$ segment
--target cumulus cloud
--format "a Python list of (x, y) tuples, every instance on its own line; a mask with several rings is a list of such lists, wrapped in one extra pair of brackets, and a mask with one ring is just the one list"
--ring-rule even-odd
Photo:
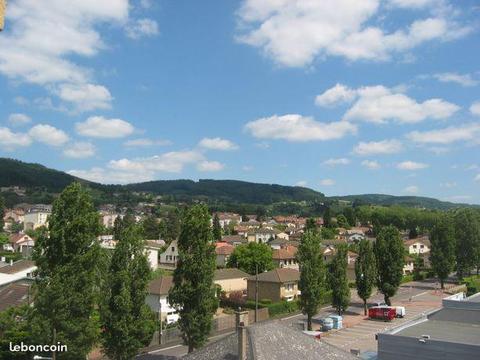
[(424, 163), (423, 163), (411, 161), (405, 161), (397, 164), (397, 168), (401, 170), (408, 170), (408, 171), (424, 169), (430, 166), (429, 165)]
[(31, 122), (31, 118), (28, 116), (24, 114), (20, 113), (12, 113), (14, 114), (10, 114), (8, 118), (8, 122), (14, 126), (19, 126), (27, 124)]
[(159, 34), (159, 30), (158, 23), (154, 20), (146, 18), (138, 19), (130, 23), (126, 28), (126, 33), (129, 38), (134, 39), (138, 39), (142, 37), (148, 37), (155, 36)]
[(44, 124), (38, 124), (33, 127), (29, 130), (28, 134), (33, 140), (52, 146), (61, 146), (69, 141), (69, 136), (65, 132), (50, 125)]
[(96, 150), (95, 146), (91, 143), (87, 142), (75, 142), (71, 144), (71, 145), (64, 149), (63, 154), (67, 157), (77, 159), (81, 159), (91, 157), (95, 155)]
[(331, 186), (335, 185), (335, 181), (332, 179), (327, 179), (329, 178), (320, 180), (320, 185), (325, 186)]
[(380, 168), (381, 167), (379, 163), (377, 161), (373, 160), (365, 160), (361, 162), (361, 165), (371, 170), (375, 170)]
[[(317, 59), (329, 56), (340, 56), (350, 60), (365, 60), (385, 61), (397, 54), (403, 54), (421, 45), (434, 41), (440, 42), (456, 39), (469, 33), (471, 28), (461, 25), (449, 17), (452, 12), (437, 12), (427, 18), (415, 19), (409, 24), (390, 31), (383, 29), (378, 25), (373, 25), (372, 21), (380, 12), (380, 0), (293, 1), (287, 0), (266, 1), (262, 0), (244, 0), (238, 12), (240, 34), (236, 38), (241, 42), (259, 48), (277, 64), (290, 67), (300, 67), (312, 64)], [(398, 1), (396, 5), (406, 7), (408, 1)], [(420, 0), (413, 1), (409, 4), (418, 4)], [(385, 14), (385, 8), (380, 14)]]
[(332, 166), (343, 165), (348, 165), (350, 162), (350, 160), (346, 158), (332, 158), (323, 162), (324, 165)]
[(324, 106), (326, 107), (335, 105), (341, 103), (347, 103), (352, 101), (357, 95), (356, 90), (350, 88), (342, 84), (337, 83), (335, 86), (327, 90), (321, 94), (316, 96), (315, 100), (315, 104), (319, 106)]
[(454, 104), (441, 99), (434, 98), (421, 102), (415, 100), (400, 92), (379, 85), (377, 86), (370, 86), (357, 89), (356, 91), (358, 98), (349, 110), (345, 114), (344, 119), (349, 120), (358, 120), (375, 123), (385, 123), (390, 120), (402, 123), (417, 123), (427, 119), (445, 119), (451, 116), (461, 108)]
[(154, 176), (153, 172), (135, 172), (113, 171), (106, 169), (98, 167), (94, 167), (88, 170), (72, 170), (68, 171), (69, 174), (77, 177), (83, 179), (95, 182), (106, 184), (119, 184), (134, 183), (148, 181), (153, 180)]
[(461, 74), (449, 72), (445, 73), (438, 73), (433, 75), (435, 79), (436, 79), (441, 82), (450, 83), (456, 83), (462, 86), (466, 87), (470, 87), (475, 86), (479, 84), (479, 81), (474, 79), (473, 78), (470, 74)]
[(480, 101), (475, 101), (470, 107), (470, 112), (474, 115), (480, 116)]
[(417, 194), (419, 192), (419, 188), (417, 186), (413, 185), (406, 187), (403, 191), (410, 194)]
[(125, 137), (133, 133), (134, 129), (133, 125), (126, 121), (119, 119), (108, 119), (102, 116), (93, 116), (88, 118), (85, 122), (78, 122), (75, 124), (75, 128), (78, 134), (88, 137), (103, 138), (120, 138)]
[(387, 140), (366, 142), (361, 142), (356, 145), (353, 150), (353, 153), (357, 155), (364, 156), (374, 155), (381, 154), (393, 154), (401, 152), (403, 148), (403, 146), (401, 142), (392, 138), (391, 140)]
[(89, 111), (97, 109), (109, 109), (111, 106), (111, 102), (113, 98), (108, 89), (104, 86), (91, 84), (61, 84), (56, 91), (57, 95), (63, 100), (74, 104), (76, 110), (81, 111)]
[(238, 149), (238, 146), (236, 144), (229, 140), (217, 137), (215, 138), (204, 138), (199, 142), (199, 146), (206, 149), (217, 150), (225, 151), (234, 150)]
[(294, 142), (323, 141), (343, 138), (346, 135), (356, 133), (356, 126), (346, 121), (341, 121), (326, 123), (322, 123), (315, 120), (311, 117), (307, 117), (296, 114), (281, 115), (283, 116), (274, 115), (270, 117), (261, 118), (247, 123), (245, 127), (247, 131), (251, 133), (254, 137), (264, 139), (280, 139)]
[(300, 182), (299, 180), (296, 184), (295, 182), (295, 186), (302, 187), (306, 187), (308, 183), (306, 182), (308, 181), (302, 180)]
[(454, 126), (441, 129), (428, 131), (414, 131), (407, 134), (407, 138), (419, 144), (448, 144), (460, 141), (476, 140), (480, 135), (480, 124), (473, 123)]
[(30, 145), (32, 141), (28, 134), (12, 132), (9, 128), (4, 127), (0, 127), (0, 148), (7, 151), (12, 151), (18, 148), (22, 147), (26, 147)]
[(217, 161), (201, 161), (197, 166), (197, 170), (201, 171), (202, 172), (212, 172), (221, 171), (223, 168), (224, 170), (224, 164), (221, 163)]
[(137, 138), (139, 139), (134, 139), (124, 142), (124, 146), (129, 147), (140, 147), (161, 146), (165, 146), (170, 145), (173, 143), (169, 140), (163, 140), (161, 139), (157, 140), (146, 138)]

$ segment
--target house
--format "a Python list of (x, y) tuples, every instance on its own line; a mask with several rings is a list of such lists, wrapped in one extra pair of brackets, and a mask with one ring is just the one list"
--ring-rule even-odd
[(281, 232), (276, 234), (276, 238), (280, 238), (285, 240), (289, 240), (289, 234), (285, 232)]
[(247, 238), (248, 242), (264, 243), (268, 243), (270, 240), (274, 240), (276, 237), (277, 231), (276, 231), (272, 229), (265, 228), (261, 228), (253, 231), (249, 231), (247, 234)]
[(226, 267), (227, 262), (230, 255), (233, 253), (235, 246), (225, 242), (218, 242), (214, 245), (216, 246), (215, 250), (216, 256), (216, 263), (217, 267)]
[(179, 254), (178, 251), (178, 242), (177, 240), (173, 240), (167, 247), (165, 251), (164, 252), (160, 254), (160, 259), (158, 265), (161, 267), (176, 268), (176, 266), (178, 259)]
[(230, 225), (231, 224), (236, 225), (234, 224), (239, 224), (242, 220), (241, 216), (239, 214), (224, 212), (220, 213), (215, 213), (218, 217), (221, 228), (224, 229)]
[(51, 213), (51, 207), (45, 206), (36, 206), (30, 209), (24, 216), (24, 230), (34, 230), (42, 226), (48, 226), (48, 218)]
[(405, 256), (404, 260), (403, 275), (405, 275), (412, 274), (414, 270), (415, 261), (412, 257), (408, 256)]
[(347, 264), (350, 265), (354, 265), (357, 258), (358, 258), (358, 254), (354, 252), (349, 250), (348, 252), (347, 250)]
[(323, 254), (323, 261), (326, 263), (330, 262), (334, 256), (336, 252), (334, 246), (330, 245), (324, 245), (322, 246), (323, 248), (322, 252)]
[(144, 247), (150, 266), (152, 270), (156, 270), (158, 268), (159, 260), (159, 254), (162, 250), (164, 245), (165, 245), (165, 241), (161, 240), (146, 240), (145, 243)]
[(423, 237), (419, 238), (411, 239), (404, 241), (404, 245), (407, 250), (409, 254), (415, 254), (420, 255), (431, 252), (430, 251), (431, 246), (429, 238), (427, 237)]
[(232, 245), (235, 246), (236, 246), (249, 243), (246, 237), (239, 234), (240, 235), (229, 235), (223, 236), (221, 241)]
[(151, 281), (150, 282), (148, 288), (148, 294), (146, 298), (146, 302), (149, 306), (155, 313), (160, 315), (161, 321), (169, 324), (177, 322), (179, 318), (179, 316), (176, 309), (172, 307), (168, 300), (168, 294), (173, 285), (173, 276), (162, 276)]
[(114, 226), (115, 221), (118, 217), (123, 218), (123, 215), (117, 213), (102, 211), (101, 210), (100, 214), (102, 221), (103, 226), (106, 228), (113, 228)]
[(238, 269), (234, 268), (228, 268), (224, 269), (216, 269), (214, 276), (214, 283), (219, 286), (224, 291), (228, 294), (228, 293), (236, 291), (241, 291), (245, 293), (247, 290), (247, 279), (250, 275)]
[[(295, 299), (299, 294), (298, 283), (300, 276), (300, 272), (297, 270), (286, 268), (278, 268), (276, 269), (258, 274), (258, 299), (269, 299), (273, 302), (278, 302), (282, 300), (291, 301)], [(257, 281), (255, 275), (247, 278), (247, 296), (249, 300), (254, 300), (257, 287), (256, 285)]]
[(297, 248), (292, 246), (287, 246), (283, 248), (273, 250), (272, 255), (273, 261), (276, 267), (281, 268), (288, 268), (292, 269), (299, 270), (299, 265), (296, 259)]
[(22, 233), (17, 233), (19, 234), (14, 234), (10, 235), (9, 239), (9, 243), (14, 251), (19, 252), (25, 257), (30, 257), (32, 253), (35, 242), (29, 235)]
[(25, 213), (23, 209), (6, 209), (4, 213), (4, 217), (3, 218), (6, 223), (8, 221), (13, 222), (20, 223), (24, 222), (24, 217)]

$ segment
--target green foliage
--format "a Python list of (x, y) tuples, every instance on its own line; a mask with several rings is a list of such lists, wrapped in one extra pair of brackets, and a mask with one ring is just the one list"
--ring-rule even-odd
[(347, 275), (347, 247), (342, 244), (337, 247), (337, 251), (329, 266), (328, 280), (332, 291), (332, 305), (337, 311), (340, 316), (348, 307), (350, 302), (350, 290)]
[(324, 281), (325, 275), (323, 263), (323, 256), (321, 246), (321, 240), (319, 235), (315, 230), (309, 229), (303, 236), (296, 255), (300, 268), (300, 279), (298, 285), (302, 295), (300, 300), (299, 305), (303, 313), (307, 315), (308, 330), (312, 330), (312, 317), (316, 314), (321, 301), (322, 292), (324, 291)]
[(296, 299), (292, 301), (283, 301), (275, 303), (272, 303), (262, 304), (263, 306), (268, 308), (269, 314), (270, 317), (274, 317), (285, 314), (291, 313), (296, 311), (300, 309), (299, 303)]
[(98, 338), (99, 332), (99, 326), (97, 318), (93, 316), (98, 293), (98, 284), (102, 284), (100, 280), (102, 253), (97, 241), (100, 225), (98, 215), (89, 196), (79, 183), (73, 183), (66, 188), (54, 203), (51, 216), (49, 218), (49, 236), (45, 233), (41, 234), (35, 245), (34, 258), (38, 268), (38, 276), (36, 282), (36, 292), (32, 320), (34, 335), (42, 342), (48, 344), (59, 341), (68, 346), (69, 352), (58, 354), (58, 359), (76, 359), (87, 355)]
[(37, 342), (32, 338), (30, 325), (28, 320), (32, 309), (27, 305), (17, 307), (11, 307), (0, 313), (0, 360), (22, 360), (31, 359), (31, 354), (22, 352), (11, 352), (9, 349), (10, 343), (15, 344), (19, 344), (22, 342), (26, 344), (36, 344)]
[(215, 241), (220, 241), (222, 238), (222, 229), (219, 220), (218, 214), (215, 214), (213, 220), (213, 237)]
[(215, 295), (215, 287), (213, 283), (214, 272), (216, 267), (216, 260), (214, 247), (212, 243), (213, 238), (210, 223), (210, 217), (207, 207), (202, 205), (194, 205), (184, 213), (180, 235), (178, 240), (179, 260), (177, 267), (174, 272), (174, 285), (169, 294), (169, 300), (178, 310), (180, 316), (179, 324), (184, 340), (188, 346), (189, 352), (205, 344), (211, 329), (213, 316), (218, 305)]
[(352, 227), (356, 225), (356, 216), (355, 211), (353, 207), (345, 207), (343, 210), (343, 214), (345, 217), (349, 225), (350, 226)]
[(471, 209), (460, 209), (454, 213), (454, 223), (456, 243), (456, 265), (457, 275), (460, 279), (466, 274), (470, 272), (472, 268), (480, 266), (480, 222), (478, 213)]
[(180, 212), (177, 207), (168, 212), (166, 217), (162, 220), (161, 225), (161, 237), (168, 243), (178, 238), (181, 228), (181, 216)]
[(119, 240), (112, 257), (103, 293), (103, 300), (100, 307), (100, 312), (103, 331), (101, 335), (104, 352), (112, 360), (127, 360), (133, 358), (140, 348), (147, 346), (150, 342), (155, 329), (155, 315), (145, 302), (150, 276), (150, 269), (147, 257), (144, 253), (143, 241), (141, 237), (141, 229), (133, 223), (128, 223), (119, 234)]
[(330, 240), (334, 239), (338, 232), (335, 228), (322, 227), (321, 230), (321, 235), (322, 239), (326, 239)]
[(337, 221), (337, 226), (341, 228), (349, 229), (350, 227), (349, 223), (346, 217), (342, 214), (341, 214), (336, 217)]
[(245, 245), (236, 246), (227, 263), (227, 267), (234, 267), (251, 274), (255, 274), (256, 270), (257, 265), (259, 273), (271, 270), (274, 268), (272, 257), (272, 248), (266, 244), (251, 242)]
[(5, 222), (4, 224), (5, 207), (5, 203), (2, 195), (0, 193), (0, 232), (2, 232), (4, 228)]
[(364, 239), (360, 241), (359, 246), (358, 256), (355, 262), (355, 276), (356, 280), (355, 282), (358, 295), (364, 302), (364, 310), (365, 316), (367, 311), (367, 301), (372, 294), (376, 279), (376, 272), (375, 257), (373, 252), (373, 248), (370, 241)]
[(9, 242), (9, 238), (7, 234), (6, 233), (0, 232), (0, 248), (3, 248), (1, 247)]
[(390, 298), (394, 296), (401, 282), (403, 274), (404, 258), (404, 251), (403, 242), (400, 236), (398, 229), (393, 226), (389, 226), (381, 229), (378, 234), (374, 246), (374, 251), (377, 268), (377, 287), (384, 296), (385, 302), (390, 306)]
[(142, 231), (142, 237), (147, 240), (150, 239), (159, 239), (160, 237), (161, 230), (160, 223), (156, 217), (152, 215), (151, 215), (144, 218), (141, 223)]
[(463, 279), (463, 283), (465, 283), (467, 288), (467, 296), (470, 296), (480, 292), (480, 277), (479, 275), (475, 275), (473, 276), (467, 277)]
[(24, 223), (22, 222), (13, 222), (10, 228), (10, 231), (13, 233), (18, 233), (24, 230)]
[(332, 217), (330, 207), (326, 207), (323, 213), (323, 224), (325, 228), (330, 228), (334, 227), (332, 221)]

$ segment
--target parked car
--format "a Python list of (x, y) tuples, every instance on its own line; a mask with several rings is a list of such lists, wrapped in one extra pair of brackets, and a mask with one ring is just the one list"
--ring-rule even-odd
[(368, 315), (370, 319), (377, 319), (386, 321), (390, 321), (394, 319), (396, 316), (396, 308), (392, 307), (384, 306), (377, 306), (375, 307), (370, 307), (368, 311)]

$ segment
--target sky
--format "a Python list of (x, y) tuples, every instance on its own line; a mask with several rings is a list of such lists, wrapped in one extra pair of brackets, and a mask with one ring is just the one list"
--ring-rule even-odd
[(427, 196), (449, 201), (480, 204), (480, 3), (476, 0), (244, 0), (236, 1), (206, 0), (79, 0), (63, 1), (12, 0), (8, 2), (5, 29), (0, 34), (0, 156), (38, 163), (90, 180), (105, 183), (128, 183), (159, 179), (230, 179), (311, 187), (328, 195), (375, 193)]

